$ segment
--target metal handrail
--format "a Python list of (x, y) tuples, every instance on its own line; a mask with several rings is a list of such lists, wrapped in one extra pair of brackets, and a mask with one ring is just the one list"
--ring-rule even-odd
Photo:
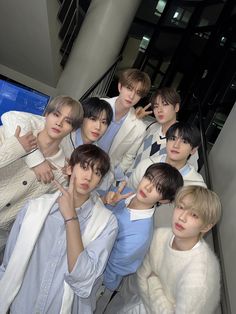
[[(101, 84), (108, 74), (113, 72), (114, 75), (114, 69), (115, 71), (116, 67), (118, 64), (122, 59), (122, 55), (119, 55), (113, 63), (107, 70), (92, 86), (80, 97), (80, 101), (81, 101), (85, 99), (90, 96), (95, 89)], [(111, 78), (109, 81), (109, 85), (111, 82)]]

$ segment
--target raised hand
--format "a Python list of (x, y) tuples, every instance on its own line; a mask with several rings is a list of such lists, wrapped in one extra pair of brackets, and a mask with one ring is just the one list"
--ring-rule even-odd
[(16, 130), (14, 135), (23, 147), (26, 152), (29, 152), (34, 149), (37, 148), (37, 140), (35, 136), (33, 135), (31, 131), (28, 132), (24, 135), (20, 136), (21, 131), (21, 127), (19, 126), (17, 126)]
[(52, 170), (56, 169), (51, 165), (49, 161), (45, 160), (45, 161), (38, 165), (32, 168), (39, 182), (43, 182), (45, 184), (51, 183), (54, 179), (54, 175)]
[(117, 203), (123, 199), (125, 199), (134, 194), (135, 193), (131, 192), (125, 194), (121, 194), (123, 191), (127, 183), (126, 181), (122, 181), (119, 186), (116, 192), (112, 191), (110, 191), (106, 194), (104, 198), (105, 202), (105, 204), (108, 204), (113, 206)]
[(74, 201), (74, 186), (75, 176), (72, 174), (69, 185), (68, 189), (65, 189), (58, 181), (54, 180), (54, 182), (57, 187), (61, 192), (62, 194), (58, 199), (59, 208), (62, 215), (65, 221), (66, 220), (76, 216), (75, 206)]
[(142, 119), (153, 112), (152, 110), (147, 111), (147, 109), (151, 107), (151, 103), (150, 103), (144, 107), (139, 106), (139, 107), (136, 108), (135, 112), (136, 116), (138, 119)]

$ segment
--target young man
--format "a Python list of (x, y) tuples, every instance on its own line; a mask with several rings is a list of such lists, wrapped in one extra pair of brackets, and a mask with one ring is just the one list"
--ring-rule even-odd
[(137, 118), (133, 106), (137, 104), (139, 100), (147, 94), (150, 88), (150, 79), (147, 74), (137, 69), (128, 69), (120, 73), (118, 86), (119, 96), (109, 99), (104, 99), (111, 104), (113, 111), (113, 119), (107, 131), (98, 143), (101, 148), (108, 152), (110, 157), (115, 179), (119, 181), (123, 179), (124, 173), (131, 165), (144, 136), (146, 126), (141, 120)]
[(157, 205), (173, 202), (176, 192), (183, 184), (183, 178), (177, 169), (165, 163), (158, 163), (150, 166), (146, 171), (141, 181), (138, 186), (136, 194), (132, 195), (127, 198), (130, 189), (126, 189), (121, 195), (124, 186), (118, 188), (117, 192), (107, 199), (116, 201), (122, 199), (114, 206), (106, 206), (113, 212), (117, 219), (119, 227), (119, 231), (105, 270), (104, 275), (103, 284), (108, 291), (105, 292), (105, 297), (100, 299), (97, 306), (96, 313), (101, 313), (104, 300), (108, 296), (110, 290), (110, 296), (119, 286), (123, 277), (135, 272), (141, 264), (150, 245), (153, 233), (153, 215)]
[(105, 207), (96, 193), (92, 192), (109, 169), (109, 157), (104, 151), (92, 144), (84, 144), (75, 149), (71, 157), (67, 171), (70, 176), (69, 190), (64, 189), (61, 185), (57, 183), (59, 191), (54, 194), (44, 195), (40, 198), (31, 200), (20, 212), (12, 229), (6, 249), (0, 274), (0, 314), (5, 313), (10, 306), (11, 313), (22, 313), (26, 314), (37, 313), (92, 313), (95, 302), (95, 296), (93, 292), (94, 285), (97, 283), (103, 272), (117, 233), (117, 221), (113, 214)]
[[(33, 147), (32, 154), (40, 152), (52, 166), (53, 170), (53, 174), (60, 183), (66, 183), (66, 179), (61, 170), (65, 164), (65, 155), (62, 150), (60, 145), (63, 138), (69, 134), (72, 130), (76, 130), (80, 125), (82, 118), (83, 110), (80, 103), (67, 96), (57, 96), (48, 106), (45, 115), (45, 119), (36, 125), (30, 120), (26, 123), (32, 123), (31, 128), (32, 133), (30, 132), (20, 137), (20, 128), (18, 127), (14, 135), (6, 138), (7, 128), (5, 115), (3, 118), (3, 126), (0, 127), (0, 139), (1, 143), (0, 150), (0, 174), (1, 178), (0, 187), (0, 251), (5, 244), (9, 231), (18, 211), (27, 200), (31, 198), (55, 191), (55, 186), (52, 184), (43, 184), (37, 181), (37, 176), (30, 168), (35, 167), (30, 161), (31, 151)], [(24, 126), (19, 116), (19, 120), (23, 130)]]
[(120, 294), (115, 297), (109, 309), (106, 313), (127, 313), (131, 314), (136, 313), (182, 313), (192, 313), (196, 314), (209, 313), (214, 313), (220, 299), (220, 272), (218, 260), (206, 243), (202, 238), (219, 220), (221, 215), (221, 205), (218, 196), (213, 192), (202, 187), (196, 186), (188, 186), (182, 188), (177, 194), (175, 202), (175, 207), (172, 220), (172, 228), (161, 228), (155, 230), (153, 238), (149, 252), (146, 256), (143, 264), (138, 271), (136, 276), (130, 277), (121, 289)]
[[(96, 97), (92, 97), (83, 101), (82, 105), (84, 113), (84, 118), (81, 127), (74, 132), (72, 132), (62, 141), (61, 146), (66, 157), (70, 158), (72, 151), (80, 145), (90, 143), (95, 143), (105, 132), (112, 119), (112, 111), (111, 106), (107, 102)], [(8, 129), (10, 129), (13, 134), (17, 125), (23, 126), (22, 128), (24, 132), (31, 130), (32, 125), (41, 126), (44, 120), (44, 117), (24, 112), (9, 111), (2, 116), (2, 120), (8, 125)], [(28, 160), (29, 166), (36, 174), (39, 181), (43, 181), (45, 183), (50, 183), (53, 179), (53, 175), (51, 167), (48, 164), (40, 150), (34, 153), (29, 155)]]
[(184, 181), (184, 185), (197, 185), (206, 186), (202, 177), (188, 162), (188, 158), (196, 152), (198, 147), (200, 143), (200, 135), (199, 131), (196, 126), (186, 123), (176, 122), (167, 130), (166, 137), (166, 150), (167, 154), (147, 158), (140, 162), (128, 180), (128, 186), (132, 188), (132, 189), (136, 189), (144, 173), (148, 166), (154, 163), (161, 162), (165, 162), (170, 164), (179, 170), (183, 177)]

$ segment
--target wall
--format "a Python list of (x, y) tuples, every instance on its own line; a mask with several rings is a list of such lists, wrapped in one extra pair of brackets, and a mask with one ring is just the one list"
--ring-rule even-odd
[(232, 313), (236, 313), (236, 300), (235, 296), (236, 278), (235, 266), (236, 262), (236, 247), (235, 243), (236, 235), (236, 163), (235, 158), (236, 136), (235, 138), (236, 130), (236, 104), (235, 104), (219, 136), (210, 153), (209, 159), (210, 169), (212, 176), (213, 190), (220, 196), (223, 209), (223, 214), (222, 219), (219, 225), (219, 232), (224, 259), (223, 259), (229, 295), (229, 299)]

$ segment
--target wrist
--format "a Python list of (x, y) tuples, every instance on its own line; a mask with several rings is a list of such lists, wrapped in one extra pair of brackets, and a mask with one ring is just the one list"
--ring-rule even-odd
[(65, 225), (66, 224), (74, 221), (78, 221), (78, 217), (79, 216), (75, 215), (69, 218), (65, 219), (64, 220)]

